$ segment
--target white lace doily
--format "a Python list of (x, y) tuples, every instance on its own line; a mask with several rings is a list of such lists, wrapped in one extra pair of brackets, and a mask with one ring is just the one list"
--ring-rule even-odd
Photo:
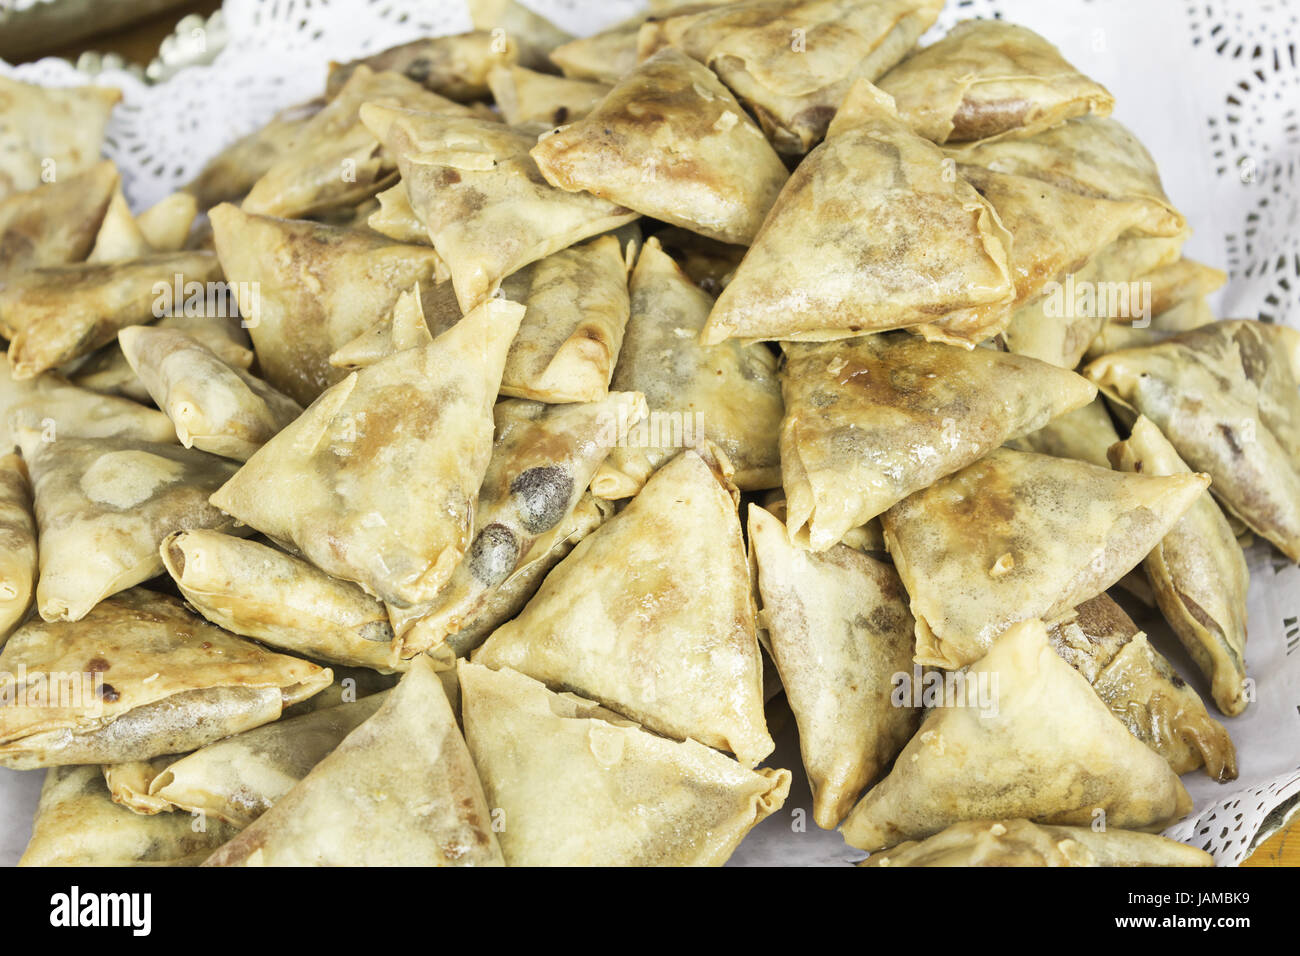
[[(1168, 192), (1195, 229), (1187, 254), (1229, 270), (1230, 280), (1215, 302), (1223, 317), (1258, 317), (1300, 326), (1300, 71), (1293, 39), (1300, 31), (1300, 0), (951, 0), (926, 43), (963, 18), (998, 17), (1029, 26), (1053, 41), (1076, 67), (1107, 85), (1117, 98), (1116, 117), (1135, 130), (1157, 159)], [(126, 94), (109, 127), (107, 151), (123, 171), (128, 199), (140, 209), (191, 179), (221, 146), (252, 130), (281, 108), (314, 97), (323, 86), (328, 61), (352, 59), (417, 37), (469, 29), (469, 16), (460, 0), (225, 0), (227, 42), (211, 65), (187, 68), (154, 87), (120, 71), (85, 77), (63, 61), (49, 59), (15, 67), (0, 62), (0, 73), (55, 86), (92, 82), (120, 86)], [(1210, 850), (1221, 865), (1240, 862), (1270, 811), (1300, 794), (1300, 569), (1253, 549), (1249, 669), (1257, 684), (1257, 700), (1243, 716), (1225, 722), (1238, 746), (1241, 780), (1221, 787), (1197, 773), (1186, 778), (1198, 810), (1169, 834)], [(801, 809), (792, 797), (792, 817), (768, 819), (743, 844), (736, 862), (844, 862), (861, 856), (812, 826), (799, 837), (790, 822)], [(636, 13), (640, 0), (523, 0), (526, 4), (574, 33), (588, 33)], [(28, 824), (36, 790), (30, 780), (0, 779), (0, 816), (15, 841)], [(0, 855), (11, 862), (22, 844), (0, 840)]]

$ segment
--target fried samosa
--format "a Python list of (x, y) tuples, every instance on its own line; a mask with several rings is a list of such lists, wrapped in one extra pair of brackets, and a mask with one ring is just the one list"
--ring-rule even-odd
[[(1247, 564), (1229, 522), (1209, 492), (1203, 494), (1145, 560), (1143, 565), (1161, 611), (1200, 670), (1211, 683), (1214, 700), (1221, 711), (1232, 717), (1247, 706), (1245, 655), (1249, 574)], [(1129, 438), (1110, 449), (1111, 462), (1115, 469), (1149, 475), (1183, 474), (1191, 471), (1159, 429), (1146, 417), (1138, 417)]]
[[(383, 691), (358, 700), (265, 725), (209, 744), (186, 756), (165, 758), (149, 762), (105, 767), (105, 778), (117, 802), (124, 802), (138, 812), (184, 811), (244, 829), (287, 793), (355, 728), (374, 714), (386, 697)], [(135, 779), (123, 779), (123, 772), (138, 768), (146, 771)]]
[(237, 832), (235, 827), (216, 821), (202, 821), (187, 814), (142, 815), (112, 801), (99, 765), (54, 767), (47, 770), (33, 826), (32, 838), (18, 865), (26, 867), (41, 866), (194, 866)]
[(1082, 461), (1104, 468), (1110, 467), (1108, 449), (1120, 439), (1102, 396), (1098, 397), (1088, 404), (1059, 416), (1041, 428), (1007, 442), (1008, 446), (1015, 449)]
[(471, 117), (477, 112), (427, 90), (415, 81), (395, 72), (375, 72), (360, 64), (334, 98), (302, 127), (300, 143), (292, 152), (275, 162), (252, 187), (240, 206), (247, 213), (296, 219), (318, 216), (355, 204), (396, 183), (397, 169), (392, 159), (383, 152), (376, 138), (360, 123), (359, 110), (362, 103), (373, 102), (382, 105)]
[(105, 597), (148, 580), (164, 570), (157, 550), (164, 537), (177, 530), (230, 528), (233, 522), (208, 502), (208, 496), (235, 473), (235, 463), (200, 451), (170, 445), (119, 438), (61, 438), (46, 442), (40, 432), (24, 430), (18, 436), (32, 481), (39, 538), (40, 574), (37, 590), (37, 608), (44, 621), (77, 621)]
[(970, 347), (1004, 328), (1016, 292), (1008, 262), (1012, 239), (993, 209), (946, 161), (938, 147), (916, 135), (898, 118), (889, 99), (866, 83), (854, 87), (826, 138), (793, 172), (734, 276), (719, 297), (701, 339), (714, 344), (729, 337), (820, 341), (909, 326), (925, 336)]
[(591, 701), (569, 694), (554, 694), (541, 683), (508, 669), (498, 670), (460, 662), (466, 739), (481, 774), (488, 802), (502, 822), (499, 838), (506, 862), (512, 866), (722, 865), (753, 826), (781, 808), (790, 789), (790, 771), (777, 769), (753, 770), (688, 738), (682, 743), (656, 736)]
[(494, 68), (488, 78), (493, 97), (506, 122), (512, 126), (538, 122), (557, 127), (584, 118), (605, 96), (612, 87), (602, 83), (553, 76), (517, 66)]
[(214, 853), (204, 866), (316, 866), (345, 865), (490, 866), (503, 864), (490, 810), (472, 760), (431, 660), (421, 655), (372, 717), (359, 726), (287, 793), (238, 836)]
[(49, 183), (70, 178), (88, 169), (98, 161), (110, 113), (123, 96), (120, 90), (105, 86), (82, 86), (57, 88), (24, 83), (2, 75), (0, 79), (0, 116), (5, 117), (0, 132), (0, 199)]
[(227, 146), (207, 163), (197, 177), (184, 188), (185, 192), (194, 196), (200, 209), (206, 210), (223, 202), (237, 201), (280, 159), (297, 149), (305, 140), (303, 130), (326, 104), (325, 97), (317, 98), (291, 106), (277, 113), (270, 121)]
[[(492, 410), (508, 348), (524, 310), (515, 303), (492, 299), (427, 346), (404, 350), (350, 375), (324, 393), (308, 410), (256, 452), (236, 475), (212, 496), (212, 504), (300, 554), (331, 575), (360, 584), (367, 592), (402, 608), (427, 602), (435, 596), (469, 547), (474, 504), (490, 458), (492, 441)], [(268, 497), (266, 487), (279, 487), (283, 493)]]
[(791, 544), (784, 525), (764, 509), (750, 505), (748, 531), (762, 608), (758, 618), (798, 727), (801, 754), (812, 788), (814, 819), (824, 830), (836, 827), (852, 807), (863, 788), (877, 780), (915, 731), (920, 718), (919, 708), (897, 706), (891, 694), (898, 673), (911, 675), (915, 625), (907, 608), (907, 594), (891, 566), (841, 544), (817, 555)]
[(1227, 320), (1190, 331), (1150, 347), (1109, 353), (1088, 365), (1084, 372), (1107, 394), (1148, 417), (1161, 431), (1187, 465), (1213, 477), (1212, 491), (1228, 512), (1275, 545), (1293, 561), (1300, 561), (1300, 393), (1292, 364), (1300, 334), (1290, 329), (1249, 320)]
[(329, 662), (392, 671), (402, 666), (391, 647), (393, 634), (384, 604), (352, 583), (334, 578), (302, 559), (263, 544), (212, 531), (181, 531), (166, 538), (159, 549), (162, 561), (187, 601), (209, 620), (234, 633), (257, 639), (268, 645)]
[(225, 363), (198, 340), (176, 330), (143, 326), (131, 326), (119, 331), (118, 339), (125, 356), (158, 405), (172, 421), (181, 444), (243, 462), (303, 411), (298, 403), (242, 369)]
[(1090, 827), (1042, 826), (1027, 820), (973, 821), (955, 824), (920, 842), (907, 842), (873, 855), (861, 865), (869, 867), (990, 867), (995, 866), (1040, 867), (1103, 867), (1172, 866), (1207, 867), (1215, 865), (1212, 857), (1204, 851), (1158, 835), (1115, 829), (1095, 830)]
[(209, 252), (178, 252), (154, 254), (129, 261), (57, 267), (30, 271), (0, 287), (0, 326), (11, 338), (8, 354), (13, 377), (17, 379), (30, 378), (80, 357), (113, 340), (121, 328), (161, 317), (165, 290), (212, 282), (221, 278), (221, 268), (216, 256)]
[(610, 230), (638, 218), (632, 211), (586, 193), (569, 193), (547, 184), (529, 152), (536, 140), (532, 134), (496, 122), (396, 109), (368, 103), (361, 109), (362, 120), (397, 161), (411, 207), (424, 224), (439, 256), (445, 261), (462, 310), (468, 312), (494, 293), (504, 278), (528, 264), (594, 235)]
[(398, 243), (369, 231), (250, 215), (224, 204), (211, 211), (217, 251), (228, 279), (239, 291), (239, 309), (250, 332), (264, 379), (305, 407), (328, 387), (342, 380), (347, 374), (329, 364), (329, 356), (391, 312), (399, 295), (417, 283), (431, 287), (437, 278), (442, 262), (429, 246)]
[(976, 463), (901, 501), (882, 516), (886, 544), (909, 594), (917, 632), (917, 663), (955, 669), (979, 660), (1001, 632), (1015, 622), (1037, 617), (1054, 623), (1079, 604), (1114, 584), (1156, 547), (1209, 484), (1208, 476), (1192, 474), (1161, 476), (1117, 473), (1082, 462), (999, 448)]
[(0, 457), (0, 647), (18, 624), (23, 620), (32, 604), (37, 571), (37, 535), (30, 484), (25, 464), (19, 455), (11, 453)]
[(673, 45), (712, 69), (754, 114), (779, 152), (801, 157), (826, 133), (827, 125), (855, 81), (875, 81), (899, 62), (936, 20), (944, 4), (940, 0), (745, 0), (648, 22), (638, 37), (638, 55), (643, 59), (664, 45)]
[(0, 282), (8, 281), (29, 270), (65, 265), (83, 261), (91, 251), (109, 206), (118, 188), (119, 175), (112, 161), (103, 160), (77, 175), (60, 178), (41, 187), (12, 195), (0, 201)]
[(588, 116), (542, 137), (530, 153), (547, 182), (568, 192), (585, 191), (646, 215), (728, 243), (749, 245), (789, 175), (785, 166), (748, 115), (712, 71), (673, 47), (658, 51), (619, 82)]
[(781, 374), (786, 412), (781, 424), (780, 459), (792, 535), (807, 527), (812, 548), (821, 552), (907, 496), (972, 463), (1011, 437), (1035, 431), (1054, 418), (1093, 400), (1097, 392), (1083, 377), (1024, 357), (982, 348), (970, 350), (942, 343), (931, 343), (905, 333), (888, 333), (829, 343), (786, 343), (786, 364)]
[(615, 390), (643, 392), (651, 412), (646, 420), (618, 439), (608, 461), (593, 482), (592, 492), (611, 500), (631, 496), (679, 449), (706, 439), (722, 449), (734, 471), (733, 480), (744, 491), (772, 488), (781, 482), (777, 433), (783, 409), (774, 355), (762, 345), (728, 341), (715, 345), (701, 345), (698, 336), (707, 319), (714, 300), (690, 280), (652, 237), (641, 251), (630, 282), (631, 314), (611, 383)]
[(567, 521), (582, 498), (596, 470), (609, 453), (615, 436), (646, 415), (645, 399), (637, 393), (613, 393), (600, 402), (552, 406), (519, 400), (500, 401), (494, 408), (495, 436), (491, 458), (474, 507), (474, 540), (436, 599), (410, 630), (398, 634), (399, 657), (407, 658), (442, 642), (476, 620), (510, 578), (552, 546), (549, 535)]
[(103, 600), (78, 622), (30, 621), (13, 634), (0, 654), (0, 690), (12, 704), (0, 709), (0, 765), (18, 769), (75, 764), (138, 761), (195, 749), (210, 742), (279, 719), (282, 709), (319, 691), (332, 682), (331, 672), (307, 661), (275, 653), (209, 624), (187, 611), (178, 599), (138, 588)]
[(754, 598), (736, 508), (737, 493), (719, 469), (722, 465), (688, 449), (659, 470), (625, 509), (586, 538), (553, 569), (519, 616), (499, 628), (471, 659), (493, 668), (510, 667), (557, 687), (587, 696), (659, 733), (732, 751), (745, 766), (753, 766), (774, 749), (763, 718), (762, 669), (756, 633)]
[(1106, 89), (1074, 69), (1053, 45), (1029, 29), (994, 19), (961, 21), (941, 39), (907, 59), (882, 77), (877, 85), (895, 99), (901, 116), (921, 135), (937, 143), (974, 141), (1003, 136), (1026, 137), (1073, 117), (1088, 114), (1109, 116), (1115, 101)]
[(1204, 766), (1210, 777), (1221, 783), (1237, 777), (1235, 748), (1226, 728), (1210, 717), (1199, 695), (1177, 675), (1167, 660), (1152, 647), (1147, 638), (1111, 598), (1103, 593), (1076, 608), (1074, 618), (1051, 627), (1048, 637), (1059, 655), (1089, 681), (1096, 693), (1132, 734), (1167, 760), (1174, 771), (1180, 775)]
[(418, 39), (345, 64), (331, 63), (325, 94), (331, 100), (341, 92), (357, 70), (363, 66), (377, 73), (390, 72), (399, 74), (422, 85), (426, 89), (454, 101), (465, 103), (490, 97), (487, 79), (494, 67), (511, 65), (519, 59), (519, 47), (513, 36), (488, 30), (477, 30), (467, 33)]
[(0, 438), (9, 448), (17, 443), (17, 432), (26, 429), (39, 430), (49, 441), (64, 438), (128, 438), (161, 443), (175, 443), (176, 435), (170, 420), (162, 413), (129, 400), (101, 394), (72, 384), (57, 372), (46, 372), (34, 378), (15, 381), (10, 373), (7, 358), (0, 357)]
[(501, 283), (502, 297), (526, 306), (524, 318), (508, 356), (501, 389), (503, 395), (554, 403), (599, 401), (606, 396), (629, 318), (628, 272), (635, 245), (630, 242), (626, 251), (618, 234), (607, 234), (594, 240), (564, 249), (520, 269)]
[(993, 711), (966, 705), (934, 707), (898, 758), (891, 773), (863, 797), (841, 828), (848, 844), (873, 851), (935, 834), (957, 822), (1021, 817), (1042, 823), (1087, 826), (1102, 818), (1108, 828), (1159, 829), (1177, 821), (1192, 809), (1191, 798), (1165, 760), (1131, 735), (1094, 692), (1085, 679), (1057, 655), (1040, 620), (1020, 622), (1000, 636), (986, 656), (964, 672), (965, 687), (982, 682), (993, 690)]

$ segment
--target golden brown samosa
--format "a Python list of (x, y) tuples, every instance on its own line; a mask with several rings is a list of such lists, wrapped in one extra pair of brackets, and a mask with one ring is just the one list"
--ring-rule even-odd
[(387, 672), (402, 667), (391, 646), (393, 634), (384, 604), (354, 584), (334, 578), (302, 559), (263, 544), (212, 531), (196, 530), (173, 533), (160, 544), (161, 560), (187, 601), (209, 620), (230, 631), (291, 652), (334, 663), (367, 667)]
[(1119, 473), (1082, 462), (1000, 448), (968, 467), (901, 501), (882, 516), (887, 547), (911, 597), (911, 610), (917, 621), (917, 663), (955, 669), (980, 659), (1002, 631), (1016, 622), (1038, 617), (1052, 623), (1107, 588), (1133, 568), (1162, 540), (1210, 482), (1206, 475), (1151, 476)]
[(1150, 347), (1113, 352), (1088, 364), (1084, 372), (1107, 394), (1148, 417), (1162, 432), (1186, 464), (1213, 477), (1212, 491), (1228, 512), (1275, 545), (1293, 561), (1300, 561), (1300, 394), (1291, 358), (1300, 348), (1300, 332), (1251, 320), (1226, 320), (1199, 328)]
[(303, 411), (300, 404), (239, 367), (227, 364), (198, 340), (172, 329), (132, 325), (119, 331), (118, 339), (124, 354), (156, 403), (172, 421), (181, 445), (244, 461)]
[(33, 618), (12, 635), (0, 655), (0, 691), (11, 704), (0, 709), (0, 765), (21, 769), (57, 765), (138, 761), (194, 749), (219, 738), (276, 720), (284, 708), (312, 695), (332, 682), (331, 672), (307, 661), (272, 652), (214, 626), (193, 615), (175, 598), (138, 588), (104, 599), (79, 621), (47, 623)]
[(799, 157), (826, 133), (828, 123), (855, 81), (873, 82), (901, 60), (938, 17), (943, 0), (763, 0), (744, 0), (697, 11), (687, 11), (645, 24), (638, 39), (638, 55), (643, 59), (664, 45), (673, 45), (712, 69), (757, 118), (778, 151)]
[(309, 866), (352, 865), (488, 866), (503, 865), (489, 806), (473, 762), (431, 660), (422, 656), (386, 698), (376, 713), (352, 732), (271, 808), (205, 862), (204, 866)]
[(505, 277), (528, 264), (580, 241), (635, 220), (635, 212), (589, 194), (564, 192), (546, 182), (529, 152), (536, 140), (532, 134), (492, 121), (418, 112), (368, 104), (361, 109), (362, 120), (397, 161), (411, 207), (425, 225), (435, 249), (448, 268), (462, 311), (472, 310), (493, 294)]
[(863, 797), (841, 828), (849, 845), (873, 851), (934, 834), (957, 822), (1020, 817), (1042, 823), (1090, 826), (1100, 819), (1109, 828), (1158, 829), (1175, 822), (1192, 810), (1191, 798), (1165, 760), (1129, 734), (1083, 678), (1053, 651), (1041, 620), (1027, 620), (1011, 628), (996, 641), (987, 655), (960, 675), (965, 689), (982, 682), (992, 690), (992, 707), (975, 707), (955, 696), (956, 705), (935, 707), (899, 756), (890, 774)]
[(938, 147), (913, 133), (897, 116), (889, 99), (867, 83), (855, 86), (827, 136), (790, 177), (730, 283), (720, 295), (702, 337), (707, 344), (733, 338), (825, 341), (862, 333), (909, 327), (926, 336), (970, 347), (1004, 328), (1016, 292), (1008, 261), (1012, 240), (992, 207), (952, 167)]
[(264, 379), (304, 406), (347, 374), (329, 364), (329, 355), (358, 336), (391, 311), (399, 295), (417, 283), (431, 288), (441, 265), (438, 255), (429, 246), (399, 243), (369, 231), (250, 215), (226, 204), (211, 211), (217, 251), (228, 279), (239, 291), (239, 309), (251, 335)]
[(530, 154), (549, 183), (568, 191), (585, 191), (656, 219), (674, 224), (724, 242), (749, 245), (789, 175), (784, 164), (733, 96), (709, 69), (674, 48), (659, 50), (620, 81), (589, 115), (540, 138)]
[(1028, 136), (1073, 117), (1088, 114), (1109, 116), (1115, 102), (1109, 91), (1068, 64), (1055, 46), (1029, 29), (995, 19), (961, 21), (941, 39), (903, 61), (880, 79), (877, 85), (894, 98), (904, 119), (921, 135), (937, 143), (982, 140), (1000, 136)]
[(79, 620), (103, 598), (147, 580), (163, 571), (157, 548), (163, 539), (174, 531), (197, 528), (225, 529), (234, 523), (208, 502), (208, 496), (235, 473), (235, 463), (195, 449), (123, 438), (57, 438), (48, 442), (40, 431), (23, 430), (18, 436), (32, 481), (39, 538), (40, 575), (37, 587), (37, 609), (45, 621)]
[(659, 470), (624, 510), (584, 539), (550, 574), (519, 616), (499, 628), (471, 659), (494, 668), (511, 667), (554, 686), (587, 696), (659, 733), (679, 739), (690, 738), (734, 753), (744, 766), (753, 766), (773, 750), (762, 710), (762, 671), (756, 632), (754, 597), (736, 509), (736, 493), (716, 462), (688, 449)]
[(865, 786), (874, 783), (916, 730), (921, 715), (916, 707), (898, 705), (892, 694), (898, 674), (911, 675), (915, 625), (907, 608), (907, 594), (892, 567), (842, 544), (818, 554), (791, 544), (784, 525), (764, 509), (750, 505), (748, 531), (762, 608), (759, 619), (799, 731), (800, 749), (812, 788), (815, 822), (826, 830), (839, 825)]
[(872, 855), (861, 865), (869, 867), (979, 867), (1002, 866), (1033, 867), (1172, 866), (1207, 867), (1215, 865), (1212, 857), (1204, 851), (1158, 835), (1112, 828), (1096, 830), (1089, 826), (1042, 826), (1027, 820), (973, 821), (955, 824), (922, 841), (909, 841)]
[(643, 392), (651, 412), (646, 419), (618, 438), (615, 449), (593, 483), (593, 493), (612, 500), (630, 496), (679, 449), (707, 439), (723, 451), (734, 471), (733, 480), (741, 490), (761, 490), (779, 485), (780, 471), (777, 432), (783, 411), (775, 357), (764, 345), (729, 341), (701, 346), (698, 335), (708, 318), (713, 299), (689, 279), (652, 236), (641, 251), (630, 282), (631, 313), (610, 386), (616, 390)]
[[(1200, 670), (1212, 684), (1212, 693), (1220, 711), (1230, 716), (1240, 713), (1247, 705), (1245, 656), (1249, 570), (1230, 524), (1210, 494), (1205, 492), (1145, 560), (1143, 565), (1161, 611)], [(1168, 440), (1150, 420), (1142, 416), (1134, 423), (1130, 437), (1110, 448), (1110, 459), (1116, 469), (1151, 475), (1181, 474), (1190, 471)]]
[[(332, 386), (297, 419), (256, 452), (236, 475), (212, 496), (213, 504), (311, 561), (330, 575), (354, 582), (389, 603), (405, 608), (432, 600), (470, 545), (473, 508), (492, 450), (492, 412), (507, 351), (524, 307), (501, 300), (490, 300), (427, 346), (402, 350)], [(281, 494), (267, 495), (267, 486), (280, 487)]]
[(539, 682), (508, 669), (495, 670), (462, 661), (459, 671), (464, 693), (465, 733), (491, 807), (501, 824), (499, 838), (506, 863), (513, 866), (722, 865), (753, 826), (781, 808), (789, 791), (791, 772), (781, 769), (751, 770), (691, 739), (677, 742), (652, 734), (597, 704), (574, 695), (553, 693)]
[(792, 535), (807, 527), (812, 548), (821, 552), (910, 494), (971, 463), (1012, 437), (1036, 430), (1063, 413), (1076, 409), (1094, 398), (1096, 391), (1082, 376), (1027, 358), (982, 348), (970, 350), (943, 343), (931, 343), (905, 333), (888, 333), (829, 343), (786, 343), (786, 365), (780, 374), (786, 409), (781, 425), (780, 461)]

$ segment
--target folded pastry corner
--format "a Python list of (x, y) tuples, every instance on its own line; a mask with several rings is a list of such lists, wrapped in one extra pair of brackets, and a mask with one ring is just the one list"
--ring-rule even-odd
[(618, 233), (608, 233), (593, 240), (564, 249), (520, 269), (502, 282), (501, 296), (525, 306), (525, 316), (509, 352), (501, 388), (503, 395), (553, 403), (598, 401), (605, 398), (624, 339), (630, 308), (628, 287), (629, 257)]

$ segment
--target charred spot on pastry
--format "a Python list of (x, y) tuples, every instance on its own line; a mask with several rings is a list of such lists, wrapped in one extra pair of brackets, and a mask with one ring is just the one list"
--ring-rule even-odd
[(404, 72), (407, 77), (417, 82), (424, 83), (428, 78), (430, 74), (432, 66), (430, 59), (426, 56), (421, 56), (412, 61), (407, 67)]
[(475, 538), (467, 556), (470, 572), (479, 581), (489, 587), (497, 586), (506, 580), (516, 568), (520, 552), (520, 542), (514, 533), (507, 527), (499, 523), (492, 523), (483, 528)]
[(358, 635), (362, 640), (384, 643), (390, 642), (395, 635), (389, 622), (376, 620), (367, 623), (359, 629)]
[(517, 497), (521, 522), (526, 530), (533, 534), (540, 534), (555, 526), (564, 516), (573, 490), (573, 479), (571, 474), (561, 466), (551, 465), (530, 468), (518, 475), (510, 485), (511, 494)]
[(1240, 457), (1243, 452), (1242, 448), (1236, 437), (1235, 433), (1232, 427), (1225, 423), (1219, 423), (1218, 428), (1228, 445), (1230, 450), (1235, 457)]

